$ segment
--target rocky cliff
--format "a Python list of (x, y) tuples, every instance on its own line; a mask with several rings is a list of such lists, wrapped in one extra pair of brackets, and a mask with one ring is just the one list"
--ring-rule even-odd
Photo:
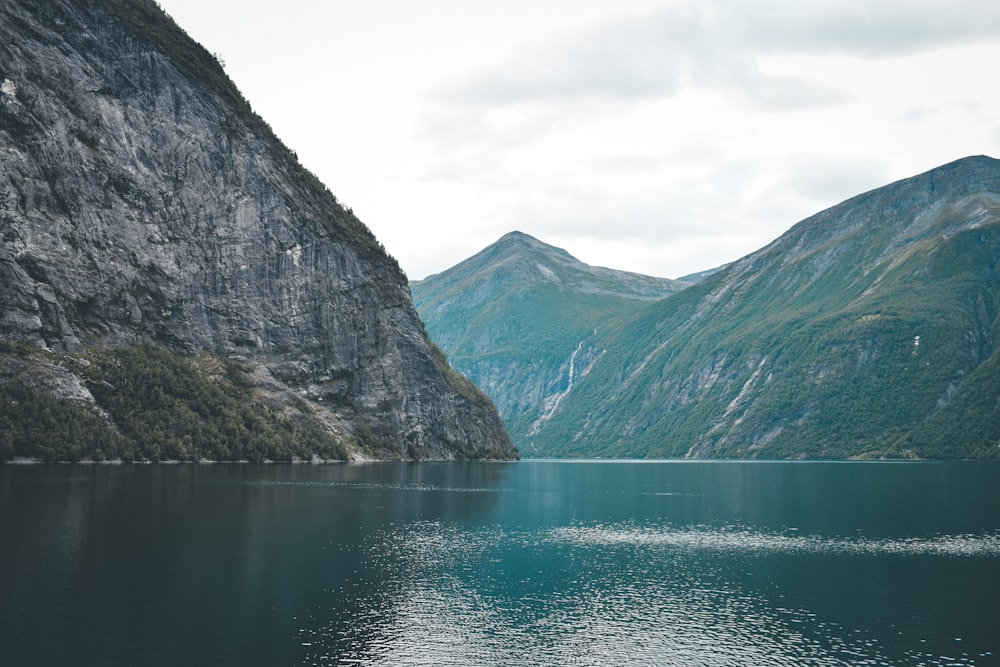
[[(412, 306), (405, 276), (367, 229), (281, 145), (231, 83), (213, 57), (192, 41), (149, 0), (5, 0), (0, 8), (0, 336), (7, 343), (0, 364), (0, 382), (89, 409), (114, 433), (118, 416), (101, 404), (98, 388), (109, 382), (94, 369), (113, 349), (163, 349), (176, 357), (238, 361), (248, 400), (278, 419), (313, 422), (348, 455), (413, 458), (516, 457), (493, 407), (434, 351)], [(19, 404), (12, 399), (0, 408), (14, 424)], [(26, 443), (7, 438), (7, 455), (22, 453)]]

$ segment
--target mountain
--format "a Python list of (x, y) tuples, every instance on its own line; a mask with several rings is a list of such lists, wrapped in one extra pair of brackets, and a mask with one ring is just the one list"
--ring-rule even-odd
[(995, 345), (1000, 335), (1000, 161), (974, 156), (861, 195), (804, 220), (769, 245), (650, 308), (599, 341), (603, 353), (525, 447), (548, 455), (712, 458), (1000, 458), (1000, 356)]
[(522, 452), (532, 456), (699, 458), (1000, 458), (1000, 356), (994, 343), (1000, 336), (1000, 161), (973, 156), (856, 197), (802, 221), (766, 247), (718, 270), (695, 276), (700, 282), (652, 303), (622, 288), (604, 290), (603, 316), (583, 289), (556, 269), (557, 259), (572, 264), (564, 253), (516, 234), (457, 266), (413, 286), (416, 303), (432, 336), (457, 364), (493, 396)]
[(481, 252), (446, 271), (411, 284), (414, 301), (432, 339), (446, 351), (453, 364), (489, 394), (504, 417), (514, 440), (527, 443), (568, 392), (602, 352), (597, 345), (612, 325), (660, 299), (686, 287), (689, 283), (589, 266), (561, 250), (520, 232), (511, 232)]
[(429, 340), (413, 307), (404, 274), (369, 231), (275, 137), (226, 76), (218, 60), (193, 41), (150, 0), (6, 0), (0, 4), (0, 366), (0, 460), (23, 456), (47, 459), (108, 459), (513, 458), (517, 455), (490, 400), (451, 368)]

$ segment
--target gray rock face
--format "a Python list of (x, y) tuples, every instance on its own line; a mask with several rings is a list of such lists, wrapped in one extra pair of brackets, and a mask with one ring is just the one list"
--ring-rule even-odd
[(90, 0), (5, 0), (0, 10), (0, 339), (72, 353), (97, 345), (123, 346), (155, 341), (187, 353), (209, 352), (266, 367), (267, 375), (326, 411), (325, 417), (347, 425), (363, 422), (388, 430), (399, 444), (398, 456), (444, 458), (466, 456), (516, 457), (498, 417), (454, 391), (435, 359), (411, 302), (406, 277), (362, 223), (299, 164), (252, 111), (205, 50), (190, 41), (148, 0), (131, 3)]

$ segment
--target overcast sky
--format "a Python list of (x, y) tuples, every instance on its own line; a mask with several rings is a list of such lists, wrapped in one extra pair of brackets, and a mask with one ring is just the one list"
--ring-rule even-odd
[(760, 248), (806, 216), (865, 191), (971, 154), (1000, 155), (1000, 3), (995, 0), (483, 0), (160, 0), (160, 4), (194, 38), (224, 59), (227, 71), (259, 114), (311, 170), (372, 229), (413, 280), (444, 270), (515, 229), (565, 249), (587, 263), (671, 278), (720, 265)]

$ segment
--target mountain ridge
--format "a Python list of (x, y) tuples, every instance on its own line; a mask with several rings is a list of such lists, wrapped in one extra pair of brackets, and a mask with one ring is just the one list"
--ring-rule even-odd
[[(576, 378), (533, 430), (510, 428), (522, 451), (541, 456), (606, 456), (690, 458), (998, 458), (1000, 450), (1000, 360), (993, 344), (1000, 332), (1000, 161), (974, 155), (854, 197), (801, 221), (768, 245), (712, 273), (696, 284), (634, 312), (632, 316), (587, 341), (587, 372)], [(497, 404), (510, 422), (505, 403)]]
[[(434, 283), (461, 275), (465, 280), (467, 274), (479, 271), (496, 271), (501, 264), (507, 262), (524, 262), (529, 253), (532, 260), (554, 262), (596, 283), (590, 289), (597, 293), (617, 294), (629, 298), (640, 298), (657, 299), (666, 291), (675, 291), (688, 285), (692, 281), (654, 277), (638, 273), (588, 265), (580, 261), (564, 249), (552, 246), (520, 231), (511, 231), (471, 257), (442, 272), (428, 276), (421, 280), (411, 281), (411, 285), (419, 285), (428, 281)], [(602, 279), (607, 281), (603, 288), (595, 286)], [(541, 272), (551, 279), (554, 274)], [(578, 284), (579, 289), (589, 289)], [(626, 279), (632, 279), (625, 287)]]
[[(967, 418), (976, 437), (967, 445), (946, 443), (948, 432), (929, 433), (926, 420), (943, 413), (938, 401), (991, 357), (997, 310), (998, 211), (992, 206), (1000, 186), (1000, 163), (990, 158), (966, 158), (864, 194), (805, 219), (766, 247), (736, 262), (633, 326), (631, 334), (648, 327), (669, 332), (669, 338), (641, 344), (620, 373), (610, 373), (611, 359), (589, 379), (605, 376), (598, 384), (618, 400), (619, 418), (603, 415), (601, 427), (572, 428), (571, 441), (600, 441), (628, 448), (638, 439), (654, 455), (691, 457), (840, 458), (856, 456), (929, 457), (996, 457), (1000, 430), (996, 410), (984, 412), (981, 420)], [(962, 355), (965, 322), (973, 323), (974, 351)], [(990, 231), (958, 253), (962, 232)], [(969, 275), (955, 271), (971, 257), (981, 262)], [(1000, 396), (996, 383), (981, 378), (985, 395)], [(922, 378), (910, 361), (914, 352), (926, 361)], [(570, 397), (564, 405), (568, 411), (588, 409)]]

